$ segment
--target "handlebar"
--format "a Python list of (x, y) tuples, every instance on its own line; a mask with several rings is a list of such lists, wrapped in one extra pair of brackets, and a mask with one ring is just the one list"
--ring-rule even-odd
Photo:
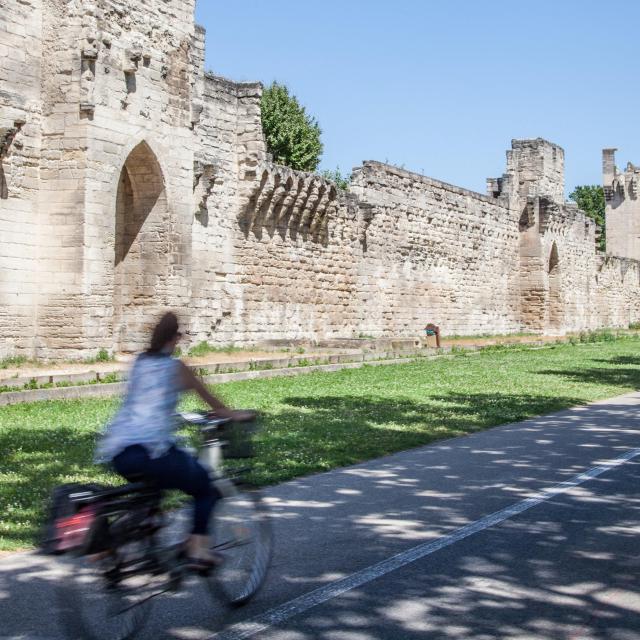
[(181, 412), (176, 415), (185, 423), (195, 425), (206, 428), (219, 428), (231, 422), (231, 418), (223, 418), (212, 416), (207, 412)]

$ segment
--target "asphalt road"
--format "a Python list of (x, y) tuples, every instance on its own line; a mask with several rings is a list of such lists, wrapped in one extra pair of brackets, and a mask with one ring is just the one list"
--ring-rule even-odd
[[(390, 638), (616, 640), (640, 640), (640, 392), (529, 421), (509, 425), (271, 488), (266, 494), (274, 517), (275, 553), (267, 584), (253, 602), (238, 611), (227, 611), (198, 584), (177, 595), (163, 597), (156, 602), (153, 618), (140, 638), (312, 640), (381, 640)], [(64, 637), (57, 625), (54, 592), (64, 573), (56, 563), (30, 554), (18, 554), (0, 559), (0, 638), (40, 639)]]

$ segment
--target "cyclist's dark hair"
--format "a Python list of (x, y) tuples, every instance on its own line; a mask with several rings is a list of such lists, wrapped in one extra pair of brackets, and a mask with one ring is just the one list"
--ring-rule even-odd
[(178, 317), (172, 312), (166, 312), (156, 325), (153, 331), (151, 341), (146, 353), (151, 354), (159, 354), (168, 342), (174, 339), (180, 333), (178, 329)]

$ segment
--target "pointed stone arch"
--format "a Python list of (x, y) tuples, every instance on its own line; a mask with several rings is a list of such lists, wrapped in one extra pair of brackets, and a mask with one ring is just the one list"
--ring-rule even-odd
[(113, 328), (115, 348), (121, 351), (130, 352), (142, 349), (148, 340), (148, 330), (159, 308), (166, 303), (166, 278), (168, 271), (169, 228), (170, 220), (163, 172), (155, 154), (146, 142), (141, 142), (130, 152), (121, 169), (117, 192), (116, 203), (114, 246), (114, 288), (113, 299), (114, 313)]
[(564, 313), (561, 283), (561, 271), (560, 258), (556, 242), (554, 241), (549, 255), (548, 264), (547, 319), (547, 333), (552, 335), (561, 333), (563, 331), (564, 319)]

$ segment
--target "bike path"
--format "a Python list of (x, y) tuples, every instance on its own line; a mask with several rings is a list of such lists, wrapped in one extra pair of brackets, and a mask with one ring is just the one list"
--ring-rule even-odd
[[(480, 520), (640, 446), (640, 392), (531, 420), (493, 429), (273, 487), (265, 493), (272, 507), (275, 542), (274, 560), (265, 588), (248, 607), (229, 613), (199, 588), (157, 600), (154, 617), (141, 638), (232, 638), (240, 621), (257, 619), (299, 597), (421, 545), (440, 539)], [(568, 567), (566, 575), (598, 574), (600, 591), (631, 617), (640, 610), (638, 595), (624, 578), (635, 565), (626, 545), (640, 540), (637, 463), (631, 460), (553, 499), (373, 580), (252, 636), (288, 640), (312, 638), (412, 638), (412, 623), (421, 637), (523, 638), (554, 637), (543, 630), (556, 629), (559, 605), (547, 606), (542, 596), (533, 620), (526, 596), (514, 607), (510, 594), (545, 588), (545, 579), (553, 577), (550, 567)], [(20, 554), (0, 560), (0, 638), (62, 638), (55, 620), (54, 586), (62, 575), (57, 563), (29, 554)], [(492, 597), (484, 595), (472, 586), (487, 580), (481, 569), (499, 563), (503, 584), (488, 582)], [(594, 624), (588, 606), (574, 611), (573, 628), (586, 635)], [(616, 639), (640, 638), (623, 619)], [(602, 530), (616, 530), (618, 535), (599, 537), (591, 543), (588, 536)], [(488, 610), (505, 623), (490, 631)], [(464, 606), (479, 598), (488, 603), (482, 607)], [(438, 615), (434, 617), (429, 603), (438, 601)], [(599, 625), (609, 615), (606, 611), (597, 617)], [(578, 507), (581, 515), (573, 525), (573, 514)], [(594, 555), (603, 560), (590, 568)], [(539, 574), (530, 569), (540, 564)]]

